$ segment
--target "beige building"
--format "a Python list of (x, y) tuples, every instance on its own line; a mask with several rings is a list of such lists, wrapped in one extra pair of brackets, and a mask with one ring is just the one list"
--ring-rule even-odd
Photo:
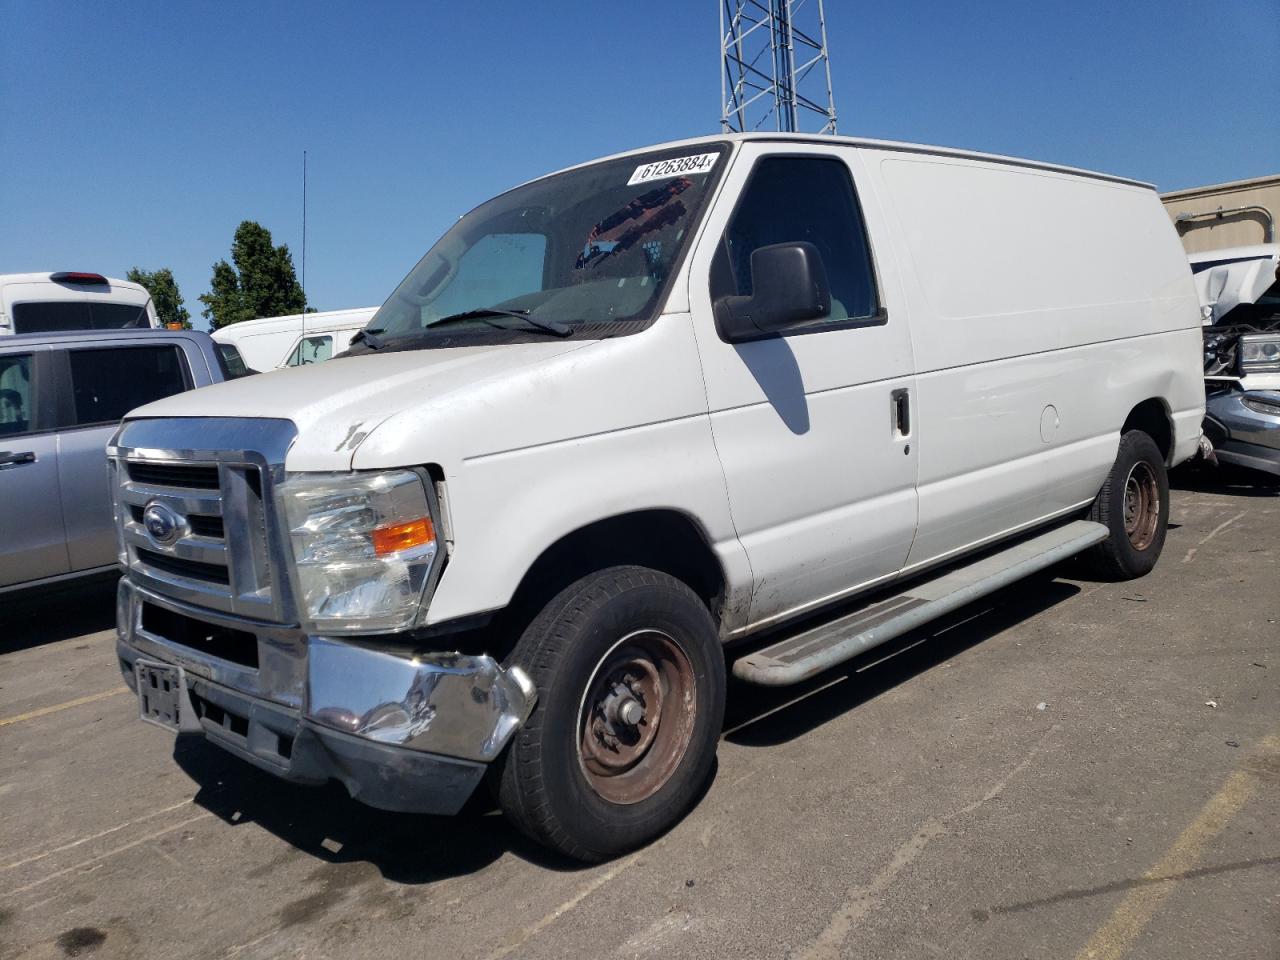
[(1182, 239), (1184, 247), (1188, 253), (1276, 241), (1275, 221), (1280, 215), (1280, 174), (1164, 193), (1161, 198)]

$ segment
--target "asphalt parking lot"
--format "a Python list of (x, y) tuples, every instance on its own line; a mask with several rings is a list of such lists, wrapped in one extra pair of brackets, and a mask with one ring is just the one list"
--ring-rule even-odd
[(651, 847), (612, 863), (588, 869), (556, 861), (514, 833), (480, 801), (455, 820), (382, 814), (356, 805), (339, 790), (312, 790), (281, 784), (200, 741), (182, 743), (139, 721), (113, 662), (113, 588), (107, 583), (0, 605), (0, 957), (188, 958), (344, 957), (503, 958), (619, 957), (1276, 958), (1280, 944), (1280, 496), (1259, 489), (1175, 489), (1166, 552), (1154, 575), (1117, 585), (1041, 576), (790, 692), (734, 687), (715, 781), (689, 819)]

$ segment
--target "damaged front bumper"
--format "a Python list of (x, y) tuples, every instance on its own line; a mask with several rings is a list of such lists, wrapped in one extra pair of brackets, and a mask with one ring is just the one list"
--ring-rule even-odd
[(1210, 396), (1207, 400), (1203, 432), (1212, 444), (1218, 462), (1260, 471), (1280, 476), (1280, 391), (1245, 391), (1235, 390)]
[(400, 654), (198, 610), (141, 589), (124, 579), (120, 585), (117, 652), (126, 682), (136, 689), (138, 660), (181, 668), (178, 729), (201, 733), (213, 743), (284, 779), (308, 784), (339, 780), (357, 800), (388, 811), (456, 814), (534, 706), (536, 695), (531, 680), (517, 667), (505, 669), (490, 657), (443, 653)]

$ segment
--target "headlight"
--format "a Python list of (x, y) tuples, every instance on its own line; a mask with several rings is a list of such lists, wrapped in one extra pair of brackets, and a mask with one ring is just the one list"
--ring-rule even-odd
[(1251, 373), (1280, 372), (1280, 334), (1245, 334), (1240, 337), (1239, 346), (1241, 372), (1244, 376)]
[(289, 527), (302, 614), (316, 632), (377, 632), (398, 630), (413, 626), (438, 550), (434, 519), (424, 480), (414, 471), (396, 471), (383, 473), (290, 474), (279, 489)]

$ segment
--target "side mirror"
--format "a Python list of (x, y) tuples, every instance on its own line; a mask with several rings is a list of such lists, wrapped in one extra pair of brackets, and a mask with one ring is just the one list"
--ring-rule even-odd
[(715, 319), (719, 333), (726, 342), (735, 343), (762, 339), (830, 314), (831, 296), (824, 265), (816, 247), (810, 242), (791, 242), (760, 247), (751, 254), (752, 295), (748, 296), (729, 296), (720, 298), (714, 305)]

